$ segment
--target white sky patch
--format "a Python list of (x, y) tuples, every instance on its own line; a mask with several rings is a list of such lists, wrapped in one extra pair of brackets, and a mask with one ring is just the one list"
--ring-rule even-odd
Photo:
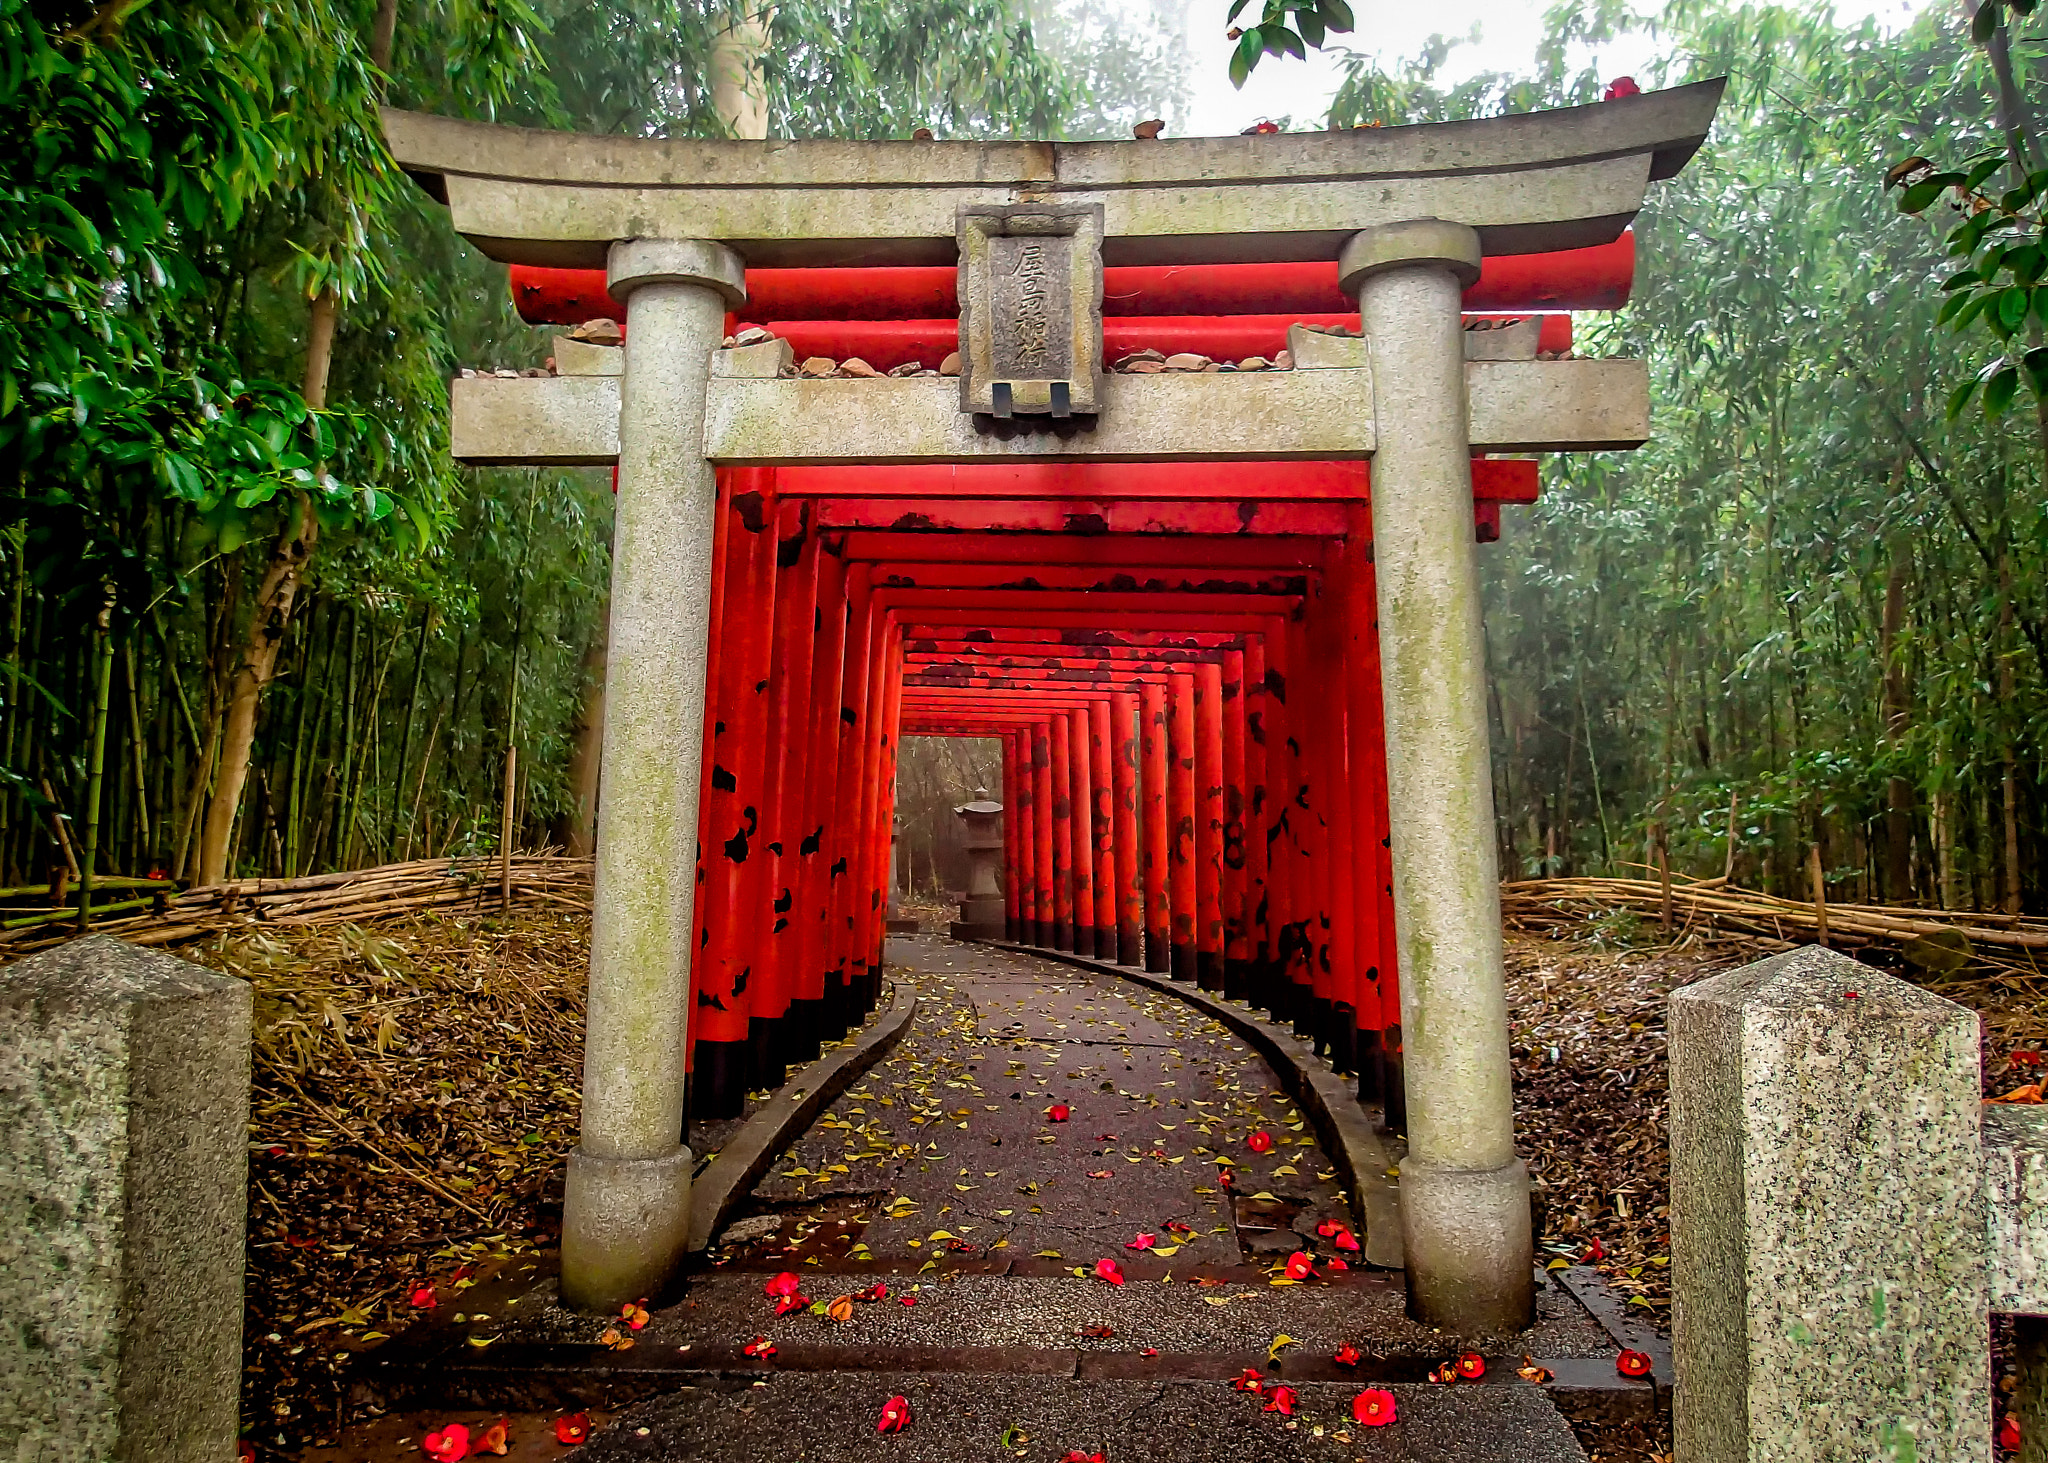
[[(1224, 33), (1228, 0), (1189, 0), (1191, 84), (1190, 135), (1231, 135), (1265, 118), (1291, 118), (1296, 130), (1320, 125), (1342, 76), (1333, 59), (1311, 51), (1308, 62), (1265, 58), (1240, 93), (1229, 85), (1228, 64), (1231, 45)], [(1452, 82), (1482, 71), (1518, 71), (1530, 66), (1549, 0), (1374, 0), (1352, 0), (1358, 28), (1350, 37), (1332, 38), (1354, 50), (1393, 61), (1418, 54), (1431, 35), (1467, 36), (1478, 26), (1478, 39), (1456, 47), (1442, 75)], [(1834, 0), (1835, 14), (1846, 24), (1874, 14), (1887, 27), (1900, 25), (1924, 7), (1928, 0)], [(1596, 56), (1604, 76), (1626, 75), (1642, 67), (1653, 52), (1649, 43), (1637, 38)], [(1257, 12), (1260, 0), (1251, 0), (1246, 13)]]

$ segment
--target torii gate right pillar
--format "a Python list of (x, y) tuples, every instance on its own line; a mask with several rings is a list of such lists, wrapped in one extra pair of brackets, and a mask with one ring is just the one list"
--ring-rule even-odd
[(1410, 1314), (1427, 1325), (1508, 1333), (1524, 1330), (1533, 1318), (1533, 1245), (1527, 1168), (1515, 1151), (1479, 582), (1471, 520), (1471, 447), (1460, 318), (1461, 290), (1478, 276), (1482, 244), (1465, 224), (1425, 219), (1379, 226), (1354, 236), (1340, 256), (1340, 281), (1358, 297), (1374, 376), (1377, 436), (1372, 485), (1396, 933), (1398, 942), (1409, 1149), (1401, 1165), (1401, 1206)]

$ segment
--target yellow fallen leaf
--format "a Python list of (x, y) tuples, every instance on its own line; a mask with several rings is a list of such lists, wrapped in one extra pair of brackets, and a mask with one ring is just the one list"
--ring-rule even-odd
[(1177, 1253), (1181, 1247), (1176, 1245), (1174, 1246), (1155, 1246), (1151, 1253), (1160, 1257), (1169, 1257)]
[(1562, 1258), (1553, 1258), (1545, 1268), (1549, 1271), (1556, 1271), (1570, 1268), (1570, 1262)]
[(1282, 1349), (1294, 1344), (1294, 1338), (1284, 1332), (1275, 1336), (1269, 1346), (1267, 1353), (1269, 1363), (1277, 1361), (1279, 1353)]
[(940, 1230), (931, 1233), (927, 1238), (931, 1241), (950, 1240), (958, 1237), (948, 1231)]
[(1269, 1191), (1260, 1191), (1251, 1196), (1254, 1200), (1260, 1200), (1278, 1202), (1276, 1196)]
[(1035, 1252), (1033, 1258), (1063, 1258), (1060, 1252), (1048, 1249)]

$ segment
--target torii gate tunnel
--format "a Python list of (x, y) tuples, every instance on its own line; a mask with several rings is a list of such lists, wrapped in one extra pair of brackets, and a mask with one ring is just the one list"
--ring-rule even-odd
[[(1018, 942), (1161, 970), (1288, 1019), (1358, 1081), (1358, 1101), (1409, 1140), (1398, 1187), (1411, 1314), (1451, 1330), (1522, 1328), (1533, 1305), (1528, 1174), (1514, 1147), (1476, 545), (1498, 536), (1501, 503), (1534, 500), (1537, 452), (1634, 448), (1649, 437), (1647, 369), (1638, 361), (1570, 359), (1564, 317), (1518, 332), (1523, 350), (1473, 349), (1463, 313), (1614, 308), (1629, 290), (1632, 222), (1651, 182), (1675, 175), (1706, 137), (1722, 88), (1712, 82), (1580, 108), (1444, 125), (1219, 139), (1092, 144), (649, 140), (542, 133), (387, 111), (392, 151), (480, 249), (515, 266), (516, 298), (535, 319), (625, 315), (624, 349), (549, 377), (455, 382), (452, 451), (465, 462), (616, 466), (618, 491), (581, 1140), (568, 1165), (561, 1264), (564, 1301), (598, 1310), (656, 1292), (684, 1258), (691, 1166), (685, 1114), (721, 1115), (859, 1021), (879, 994), (897, 755), (904, 735), (989, 736), (1003, 743), (1006, 932)], [(1104, 372), (1102, 361), (1139, 348), (1271, 355), (1292, 339), (1294, 369)], [(721, 346), (750, 322), (795, 344), (902, 374), (815, 379), (790, 371), (788, 345)], [(929, 369), (957, 350), (959, 380)]]

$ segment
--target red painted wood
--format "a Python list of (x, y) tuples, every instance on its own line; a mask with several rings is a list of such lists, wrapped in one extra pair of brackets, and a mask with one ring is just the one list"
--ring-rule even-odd
[(1146, 970), (1160, 974), (1169, 970), (1170, 913), (1169, 894), (1170, 831), (1168, 804), (1169, 736), (1167, 722), (1167, 685), (1148, 683), (1141, 689), (1139, 701), (1141, 829), (1141, 877), (1144, 888), (1144, 954)]
[[(1104, 270), (1105, 316), (1200, 313), (1253, 314), (1280, 311), (1346, 311), (1354, 305), (1337, 287), (1337, 265), (1326, 263), (1114, 267)], [(793, 318), (913, 319), (957, 315), (956, 270), (943, 267), (748, 270), (749, 314)], [(1477, 310), (1612, 310), (1626, 305), (1633, 281), (1635, 256), (1633, 231), (1625, 231), (1615, 242), (1583, 249), (1486, 258), (1478, 281), (1466, 291), (1465, 307)], [(610, 297), (603, 271), (512, 266), (509, 282), (516, 308), (528, 323), (576, 323), (595, 318), (625, 319), (624, 305)]]
[(1225, 805), (1223, 750), (1222, 666), (1212, 663), (1194, 666), (1195, 698), (1196, 817), (1197, 977), (1204, 989), (1221, 990), (1224, 947), (1223, 889)]
[(1075, 875), (1073, 866), (1072, 795), (1073, 782), (1071, 765), (1072, 739), (1069, 712), (1062, 711), (1051, 714), (1049, 737), (1051, 776), (1052, 838), (1051, 855), (1054, 886), (1052, 948), (1068, 952), (1074, 949)]
[[(838, 498), (1061, 501), (1218, 500), (1251, 504), (1324, 501), (1362, 501), (1369, 498), (1369, 463), (1363, 460), (1263, 461), (1216, 463), (1059, 463), (1014, 459), (1006, 461), (950, 464), (794, 466), (777, 469), (777, 490), (785, 496)], [(1533, 503), (1539, 488), (1538, 463), (1529, 460), (1476, 457), (1472, 463), (1474, 498)]]
[[(1342, 503), (1257, 503), (1144, 500), (1134, 502), (1014, 500), (1005, 499), (950, 501), (927, 498), (820, 498), (818, 521), (823, 528), (850, 530), (868, 529), (946, 533), (963, 531), (1062, 534), (1079, 531), (1097, 535), (1117, 534), (1128, 544), (1134, 535), (1272, 535), (1336, 537), (1343, 533), (1347, 519)], [(1488, 506), (1475, 502), (1475, 516)]]
[(1248, 974), (1249, 950), (1246, 898), (1247, 785), (1245, 751), (1245, 722), (1244, 653), (1239, 650), (1225, 651), (1221, 661), (1222, 881), (1223, 955), (1226, 992), (1235, 997), (1243, 994)]
[[(794, 914), (802, 931), (794, 989), (799, 1000), (826, 1003), (831, 943), (832, 879), (828, 871), (844, 805), (837, 774), (844, 723), (841, 714), (846, 666), (847, 567), (835, 554), (819, 553), (817, 640), (813, 653), (813, 675), (805, 775), (805, 814), (799, 835), (800, 893)], [(830, 1003), (818, 1007), (824, 1035), (832, 1035)]]
[(1112, 693), (1109, 704), (1111, 747), (1111, 840), (1117, 962), (1134, 967), (1142, 964), (1143, 885), (1139, 870), (1141, 842), (1138, 827), (1139, 751), (1138, 715), (1139, 695), (1128, 692)]
[(1172, 978), (1187, 981), (1195, 980), (1198, 931), (1197, 842), (1198, 794), (1196, 782), (1195, 675), (1178, 673), (1169, 684), (1168, 717), (1169, 746), (1168, 789), (1168, 814), (1170, 827), (1169, 930)]
[(1116, 960), (1116, 884), (1113, 847), (1113, 793), (1111, 769), (1111, 701), (1106, 698), (1091, 705), (1088, 716), (1089, 787), (1090, 793), (1089, 844), (1092, 860), (1094, 954), (1100, 959)]
[(1055, 842), (1052, 819), (1053, 798), (1051, 768), (1052, 727), (1049, 715), (1032, 725), (1030, 734), (1034, 821), (1035, 917), (1030, 942), (1045, 948), (1052, 945), (1057, 924), (1058, 880), (1053, 853)]
[(1029, 818), (1026, 787), (1020, 776), (1020, 753), (1017, 732), (1007, 729), (1002, 735), (1003, 763), (1000, 797), (1004, 805), (1001, 822), (1003, 838), (1003, 884), (1005, 911), (1005, 938), (1014, 941), (1019, 938), (1021, 893), (1029, 884), (1028, 839), (1019, 839), (1019, 823)]

